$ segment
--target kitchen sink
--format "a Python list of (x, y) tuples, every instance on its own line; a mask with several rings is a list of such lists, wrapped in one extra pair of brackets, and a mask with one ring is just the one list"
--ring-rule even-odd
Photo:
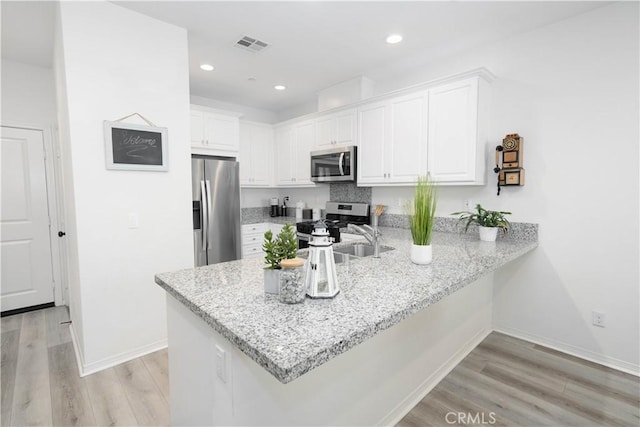
[[(356, 257), (351, 254), (336, 252), (335, 248), (333, 253), (335, 265), (336, 264), (340, 264), (350, 259), (356, 259)], [(306, 251), (302, 251), (298, 252), (297, 257), (300, 258), (307, 259), (309, 254), (309, 252), (305, 250)]]
[[(334, 248), (334, 254), (338, 253), (345, 254), (357, 257), (366, 257), (374, 255), (374, 248), (372, 245), (364, 244), (354, 244), (354, 245), (343, 247), (338, 248)], [(389, 251), (395, 249), (390, 247), (384, 246), (379, 246), (379, 252), (381, 253)]]

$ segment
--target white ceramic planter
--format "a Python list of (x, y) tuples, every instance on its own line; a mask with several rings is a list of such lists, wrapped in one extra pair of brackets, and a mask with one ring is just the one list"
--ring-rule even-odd
[(423, 265), (432, 263), (432, 245), (418, 245), (412, 244), (411, 249), (411, 260), (414, 264), (418, 264)]
[(489, 227), (479, 226), (479, 236), (481, 241), (492, 242), (496, 241), (497, 233), (499, 228), (497, 227)]
[(279, 295), (279, 288), (280, 274), (281, 270), (271, 269), (264, 269), (264, 287), (265, 293)]

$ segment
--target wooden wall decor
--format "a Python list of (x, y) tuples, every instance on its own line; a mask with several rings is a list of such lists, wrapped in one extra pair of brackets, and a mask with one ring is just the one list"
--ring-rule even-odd
[(525, 171), (523, 167), (523, 145), (524, 139), (516, 133), (506, 135), (501, 144), (496, 147), (496, 166), (493, 171), (498, 174), (498, 189), (497, 194), (499, 197), (502, 186), (523, 186), (525, 179)]

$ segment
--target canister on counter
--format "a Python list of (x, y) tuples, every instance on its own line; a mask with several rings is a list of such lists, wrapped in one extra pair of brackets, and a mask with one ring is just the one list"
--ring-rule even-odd
[(291, 304), (300, 303), (304, 301), (306, 296), (305, 278), (304, 271), (304, 260), (300, 258), (282, 260), (280, 264), (282, 268), (280, 275), (279, 290), (279, 300), (284, 303)]
[(306, 203), (302, 201), (300, 201), (296, 203), (296, 221), (301, 221), (303, 218), (303, 210), (305, 209), (306, 205)]

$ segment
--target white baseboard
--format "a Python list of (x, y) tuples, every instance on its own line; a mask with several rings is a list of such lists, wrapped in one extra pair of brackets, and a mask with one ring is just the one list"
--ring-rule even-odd
[(636, 376), (640, 376), (640, 366), (635, 364), (614, 358), (563, 342), (529, 333), (515, 328), (494, 327), (494, 331), (498, 332), (537, 344), (583, 359), (626, 373)]
[(72, 343), (74, 350), (79, 373), (81, 377), (83, 376), (82, 371), (83, 373), (84, 359), (81, 348), (79, 344), (78, 340), (73, 323), (69, 323), (69, 327), (71, 338)]
[(382, 419), (378, 425), (385, 426), (394, 426), (407, 414), (446, 376), (474, 349), (493, 331), (490, 329), (484, 329), (479, 331), (470, 339), (455, 353), (446, 361), (441, 365), (411, 393)]
[(150, 344), (97, 361), (89, 364), (85, 363), (81, 348), (80, 349), (75, 331), (71, 323), (70, 328), (72, 341), (78, 365), (80, 378), (140, 357), (153, 352), (163, 349), (167, 347), (167, 340), (166, 338)]

